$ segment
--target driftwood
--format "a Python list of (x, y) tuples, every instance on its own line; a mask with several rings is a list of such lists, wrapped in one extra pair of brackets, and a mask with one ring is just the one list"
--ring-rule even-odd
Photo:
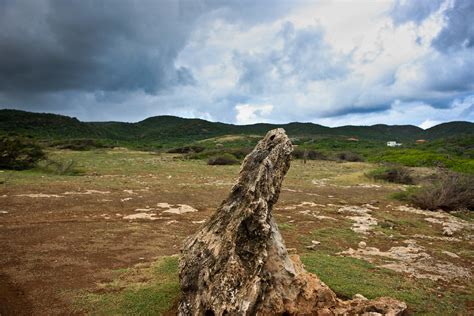
[(405, 303), (389, 298), (381, 298), (371, 301), (361, 298), (343, 302), (316, 276), (305, 271), (298, 256), (289, 256), (271, 211), (278, 199), (282, 182), (290, 166), (290, 157), (292, 150), (292, 144), (282, 128), (269, 131), (245, 159), (242, 165), (238, 181), (233, 187), (230, 193), (207, 223), (197, 233), (186, 240), (183, 247), (180, 262), (180, 281), (182, 297), (179, 307), (179, 315), (381, 315), (401, 315), (406, 308)]

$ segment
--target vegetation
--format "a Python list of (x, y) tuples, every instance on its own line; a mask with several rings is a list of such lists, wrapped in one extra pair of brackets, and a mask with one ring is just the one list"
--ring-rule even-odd
[(48, 146), (53, 147), (60, 149), (65, 149), (81, 151), (97, 149), (109, 148), (113, 146), (109, 145), (102, 141), (94, 139), (85, 139), (76, 139), (60, 140), (46, 143)]
[(240, 164), (240, 163), (234, 155), (230, 154), (226, 153), (228, 154), (225, 154), (209, 158), (207, 162), (208, 165), (231, 165)]
[(41, 160), (45, 158), (45, 154), (41, 147), (31, 140), (20, 137), (0, 137), (0, 169), (6, 169), (21, 170), (34, 168), (33, 167)]
[(334, 256), (321, 251), (304, 254), (301, 259), (307, 270), (316, 274), (340, 297), (345, 298), (350, 298), (356, 294), (361, 294), (370, 299), (382, 296), (387, 296), (394, 297), (408, 303), (409, 309), (413, 314), (426, 315), (453, 315), (460, 311), (456, 309), (462, 306), (463, 296), (458, 296), (443, 292), (441, 296), (430, 288), (434, 285), (427, 281), (418, 281), (406, 278), (392, 271), (386, 269), (378, 268), (366, 261), (353, 258)]
[(414, 184), (414, 181), (412, 177), (409, 169), (405, 167), (397, 165), (393, 165), (391, 166), (378, 168), (373, 170), (366, 175), (369, 177), (377, 180), (381, 180), (394, 183), (407, 184)]
[(157, 141), (166, 144), (180, 143), (184, 144), (206, 139), (227, 135), (261, 135), (274, 128), (281, 127), (297, 142), (301, 139), (318, 139), (322, 137), (341, 137), (341, 141), (353, 137), (384, 143), (388, 140), (395, 140), (412, 142), (418, 138), (431, 139), (444, 138), (459, 135), (474, 135), (474, 124), (467, 122), (454, 122), (442, 124), (426, 130), (410, 125), (404, 126), (389, 126), (380, 124), (372, 126), (347, 126), (331, 128), (311, 123), (291, 123), (282, 125), (266, 124), (257, 124), (241, 126), (207, 121), (199, 119), (187, 119), (170, 116), (163, 116), (151, 117), (137, 123), (107, 122), (81, 122), (74, 118), (60, 115), (28, 112), (13, 110), (0, 110), (0, 132), (7, 133), (12, 132), (23, 135), (30, 135), (38, 138), (59, 139), (82, 138), (107, 139), (116, 141), (142, 143), (151, 143)]
[[(119, 275), (113, 283), (103, 285), (105, 294), (87, 293), (79, 296), (76, 303), (78, 311), (86, 311), (102, 315), (158, 315), (170, 309), (174, 303), (179, 299), (178, 260), (178, 256), (166, 257), (159, 260), (149, 268), (135, 268), (131, 270), (119, 271)], [(146, 282), (140, 282), (140, 278), (149, 280)]]
[[(198, 119), (187, 119), (170, 116), (152, 117), (137, 123), (107, 122), (82, 122), (74, 118), (53, 114), (35, 113), (13, 110), (0, 110), (0, 135), (13, 134), (32, 137), (48, 146), (76, 150), (85, 150), (108, 147), (124, 147), (152, 151), (165, 151), (185, 154), (188, 158), (207, 160), (216, 156), (230, 154), (241, 160), (264, 134), (272, 128), (284, 127), (296, 146), (293, 156), (297, 159), (318, 160), (334, 160), (355, 162), (362, 161), (397, 164), (412, 167), (445, 167), (457, 172), (474, 173), (474, 124), (467, 122), (453, 122), (441, 124), (426, 130), (411, 125), (401, 126), (374, 125), (370, 126), (347, 126), (332, 128), (310, 123), (291, 123), (282, 125), (266, 124), (257, 124), (241, 126), (207, 121)], [(402, 148), (388, 148), (385, 142), (389, 140), (395, 140), (403, 143)], [(414, 143), (418, 139), (428, 140), (423, 143)]]
[[(414, 314), (447, 315), (455, 314), (462, 305), (466, 295), (456, 295), (444, 292), (440, 295), (431, 289), (433, 285), (428, 281), (419, 281), (407, 278), (397, 273), (386, 269), (378, 268), (366, 261), (353, 258), (334, 256), (323, 251), (304, 253), (301, 259), (307, 270), (318, 275), (324, 283), (333, 289), (340, 298), (348, 299), (357, 294), (361, 294), (370, 299), (385, 296), (395, 297), (408, 303), (410, 311)], [(156, 315), (168, 311), (179, 300), (178, 266), (177, 257), (163, 257), (150, 268), (142, 269), (135, 268), (131, 270), (119, 271), (119, 276), (112, 282), (104, 285), (100, 293), (84, 293), (78, 297), (76, 304), (78, 311), (86, 311), (93, 314), (108, 315)], [(134, 278), (148, 279), (146, 283), (133, 282)]]
[(360, 162), (365, 160), (360, 156), (357, 153), (346, 151), (344, 152), (337, 153), (336, 157), (340, 160), (343, 161), (356, 162)]
[(77, 163), (73, 160), (55, 160), (47, 159), (42, 163), (37, 166), (42, 172), (49, 173), (59, 175), (64, 175), (75, 176), (83, 174), (81, 170), (77, 168)]
[(470, 175), (466, 175), (449, 172), (443, 172), (436, 181), (429, 182), (430, 184), (417, 188), (412, 189), (397, 195), (396, 197), (409, 202), (416, 206), (424, 209), (433, 210), (442, 209), (448, 211), (461, 210), (465, 209), (470, 210), (474, 210), (474, 176)]

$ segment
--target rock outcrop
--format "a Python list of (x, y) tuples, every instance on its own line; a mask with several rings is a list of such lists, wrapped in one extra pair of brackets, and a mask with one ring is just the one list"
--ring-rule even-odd
[(342, 301), (322, 282), (316, 276), (305, 271), (297, 255), (289, 256), (271, 211), (278, 199), (282, 182), (290, 166), (290, 155), (292, 151), (292, 144), (282, 128), (269, 131), (245, 159), (242, 165), (238, 181), (233, 187), (229, 195), (202, 229), (185, 241), (180, 262), (180, 281), (182, 297), (179, 307), (179, 315), (379, 315), (400, 315), (406, 308), (405, 303), (388, 298), (381, 298), (371, 301), (359, 298), (349, 301)]

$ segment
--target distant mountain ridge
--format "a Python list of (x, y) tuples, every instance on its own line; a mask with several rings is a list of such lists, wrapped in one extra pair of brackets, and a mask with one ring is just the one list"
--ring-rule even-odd
[(344, 126), (331, 128), (312, 123), (302, 123), (296, 122), (285, 124), (273, 124), (261, 123), (249, 125), (238, 125), (216, 122), (211, 122), (200, 119), (190, 119), (171, 116), (159, 116), (151, 117), (136, 123), (114, 122), (83, 122), (71, 117), (56, 114), (38, 113), (6, 109), (0, 111), (0, 134), (14, 133), (44, 139), (90, 138), (105, 139), (121, 141), (152, 141), (185, 139), (190, 140), (198, 140), (232, 134), (261, 135), (274, 128), (283, 127), (291, 137), (311, 136), (316, 137), (354, 137), (362, 139), (384, 141), (392, 140), (401, 141), (420, 139), (433, 139), (451, 137), (461, 135), (474, 135), (474, 123), (461, 121), (440, 124), (425, 130), (413, 125), (388, 125), (380, 124), (369, 126)]

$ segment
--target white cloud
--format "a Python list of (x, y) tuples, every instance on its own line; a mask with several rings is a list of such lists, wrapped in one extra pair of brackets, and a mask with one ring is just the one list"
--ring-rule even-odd
[(428, 119), (426, 120), (419, 125), (419, 127), (424, 128), (422, 129), (427, 129), (436, 125), (440, 124), (442, 122), (440, 121), (435, 121)]
[[(461, 1), (426, 0), (413, 2), (392, 0), (331, 1), (291, 1), (283, 0), (274, 2), (260, 1), (253, 5), (236, 1), (221, 1), (217, 7), (209, 9), (204, 4), (191, 34), (185, 34), (177, 49), (158, 57), (174, 61), (169, 69), (187, 69), (194, 80), (187, 85), (166, 86), (154, 94), (143, 91), (112, 91), (99, 98), (100, 93), (68, 92), (61, 91), (49, 97), (26, 100), (33, 104), (56, 104), (55, 110), (65, 104), (78, 104), (62, 112), (73, 113), (84, 119), (138, 120), (151, 115), (167, 114), (203, 118), (241, 124), (262, 121), (280, 122), (305, 121), (334, 125), (387, 123), (392, 124), (413, 124), (427, 126), (433, 122), (441, 122), (452, 119), (473, 120), (471, 106), (465, 106), (469, 96), (474, 96), (474, 47), (467, 47), (447, 52), (438, 50), (431, 44), (449, 25), (446, 14), (451, 7)], [(25, 100), (13, 99), (10, 94), (4, 98), (0, 92), (0, 104), (26, 104)], [(154, 75), (157, 70), (152, 67), (143, 67), (147, 72)], [(146, 47), (151, 51), (168, 46), (163, 44), (158, 47)], [(171, 27), (166, 38), (173, 39)], [(394, 15), (394, 7), (403, 10)]]
[(259, 105), (251, 104), (238, 104), (234, 107), (237, 112), (236, 119), (238, 124), (251, 124), (256, 123), (263, 122), (267, 121), (268, 116), (270, 115), (273, 109), (273, 105), (269, 104), (263, 104)]

